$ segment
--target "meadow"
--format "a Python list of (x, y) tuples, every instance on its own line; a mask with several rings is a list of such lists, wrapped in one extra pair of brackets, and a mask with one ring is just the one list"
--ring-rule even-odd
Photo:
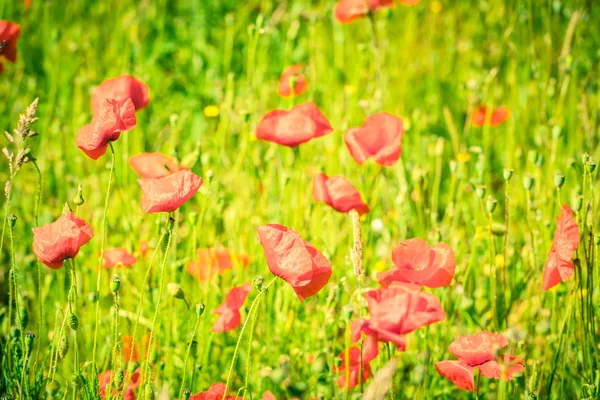
[(0, 129), (7, 134), (1, 138), (0, 341), (0, 399), (463, 399), (600, 399), (600, 234), (596, 230), (596, 160), (600, 155), (600, 7), (587, 0), (217, 0), (183, 1), (0, 0)]

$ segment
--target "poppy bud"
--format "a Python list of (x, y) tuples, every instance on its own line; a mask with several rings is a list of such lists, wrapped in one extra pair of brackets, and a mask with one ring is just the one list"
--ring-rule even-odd
[(28, 325), (29, 321), (29, 314), (28, 310), (25, 306), (21, 306), (19, 309), (20, 315), (20, 323), (21, 323), (20, 327), (21, 329), (25, 329)]
[(196, 305), (196, 314), (199, 319), (201, 315), (202, 315), (204, 311), (206, 306), (205, 305), (203, 302), (201, 302)]
[(582, 195), (578, 195), (574, 197), (572, 204), (573, 207), (572, 208), (577, 212), (579, 212), (581, 209), (583, 205), (583, 197)]
[(62, 214), (66, 214), (73, 211), (68, 202), (65, 202), (63, 206), (62, 213)]
[(169, 217), (168, 226), (168, 230), (171, 231), (172, 231), (173, 227), (174, 227), (175, 219), (173, 217)]
[(63, 359), (66, 355), (69, 349), (69, 343), (67, 335), (63, 332), (63, 333), (60, 338), (58, 349), (58, 358)]
[(575, 167), (576, 163), (576, 162), (575, 158), (571, 157), (570, 156), (567, 160), (567, 163), (568, 167), (573, 168)]
[(133, 360), (129, 362), (127, 366), (127, 371), (131, 374), (133, 374), (138, 367), (139, 367), (139, 363), (136, 361)]
[(114, 379), (115, 387), (118, 388), (120, 387), (123, 382), (124, 378), (124, 373), (123, 369), (120, 368), (116, 371)]
[(261, 291), (263, 287), (263, 283), (264, 279), (263, 276), (259, 276), (254, 279), (253, 284), (259, 291)]
[(184, 299), (185, 297), (183, 290), (179, 284), (171, 282), (167, 286), (167, 290), (169, 294), (175, 298), (180, 299)]
[(99, 298), (98, 292), (94, 291), (88, 293), (88, 299), (90, 303), (95, 303), (97, 300), (98, 302), (98, 296)]
[(24, 340), (28, 355), (29, 354), (31, 354), (32, 347), (34, 338), (35, 338), (35, 334), (31, 332), (27, 332), (24, 336)]
[(526, 174), (523, 178), (523, 182), (524, 188), (528, 191), (530, 191), (532, 188), (534, 184), (534, 179), (530, 174)]
[(12, 214), (7, 217), (7, 218), (9, 225), (9, 226), (12, 230), (16, 224), (17, 219), (16, 215)]
[(198, 343), (196, 340), (192, 340), (190, 344), (190, 354), (191, 354), (193, 358), (195, 358), (197, 354), (197, 347)]
[(486, 191), (486, 187), (482, 185), (478, 185), (475, 189), (475, 192), (478, 198), (481, 200), (484, 198)]
[(58, 381), (54, 380), (49, 382), (48, 382), (46, 386), (46, 390), (48, 394), (53, 395), (57, 393), (60, 389), (60, 385)]
[(183, 391), (184, 399), (187, 400), (190, 398), (191, 394), (191, 389), (187, 388), (184, 388)]
[(72, 313), (71, 313), (68, 318), (68, 324), (70, 328), (74, 331), (77, 331), (78, 329), (78, 319), (76, 315)]
[(497, 204), (497, 200), (491, 196), (488, 196), (486, 203), (486, 207), (487, 211), (491, 214), (495, 211)]
[(591, 174), (592, 173), (594, 172), (597, 164), (596, 163), (595, 158), (594, 160), (591, 156), (588, 161), (585, 164), (586, 171)]
[(112, 292), (116, 294), (119, 291), (120, 287), (120, 280), (118, 276), (113, 276), (110, 281), (110, 287)]
[(144, 390), (142, 396), (142, 400), (154, 400), (155, 398), (155, 394), (152, 386), (150, 385), (152, 384), (147, 384), (144, 386)]
[(554, 183), (556, 188), (559, 189), (562, 187), (565, 181), (565, 175), (561, 172), (557, 172), (554, 176)]
[(507, 169), (505, 168), (503, 172), (503, 176), (505, 181), (508, 182), (511, 180), (514, 170), (512, 169)]
[(535, 165), (539, 168), (541, 168), (543, 166), (545, 159), (544, 155), (540, 153), (538, 153), (536, 158), (535, 161)]
[(78, 190), (76, 195), (73, 200), (72, 200), (75, 205), (80, 206), (83, 204), (84, 204), (84, 199), (82, 193), (82, 186), (81, 183), (78, 187)]
[(323, 374), (323, 373), (327, 372), (328, 368), (327, 361), (324, 356), (319, 356), (312, 362), (311, 367), (311, 371), (317, 375)]
[(582, 154), (581, 159), (582, 163), (585, 165), (590, 158), (590, 157), (589, 153), (586, 152)]
[(344, 318), (347, 322), (350, 322), (352, 318), (353, 314), (353, 311), (351, 307), (347, 306), (345, 306), (342, 310)]

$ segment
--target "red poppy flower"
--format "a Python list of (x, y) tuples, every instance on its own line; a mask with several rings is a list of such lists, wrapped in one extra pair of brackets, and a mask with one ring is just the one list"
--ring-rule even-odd
[(103, 81), (94, 91), (91, 100), (91, 105), (95, 114), (101, 111), (103, 102), (107, 99), (114, 99), (121, 103), (130, 98), (136, 110), (144, 108), (149, 104), (149, 90), (146, 84), (134, 77), (129, 75), (124, 75)]
[(358, 164), (362, 165), (366, 160), (372, 157), (379, 164), (383, 166), (391, 166), (395, 164), (400, 157), (402, 149), (402, 140), (404, 131), (402, 120), (388, 113), (381, 112), (373, 115), (367, 118), (362, 127), (349, 129), (344, 137), (345, 142), (352, 156)]
[(277, 399), (271, 391), (267, 390), (264, 394), (262, 400), (277, 400)]
[(501, 364), (496, 360), (489, 361), (478, 366), (482, 376), (491, 379), (501, 379), (507, 381), (513, 380), (513, 374), (522, 372), (524, 368), (524, 360), (516, 356), (505, 354), (501, 358)]
[(365, 293), (371, 318), (370, 320), (359, 320), (359, 327), (354, 329), (353, 334), (356, 339), (356, 333), (361, 331), (370, 336), (374, 336), (380, 341), (395, 343), (403, 351), (406, 345), (405, 338), (402, 336), (422, 327), (445, 319), (445, 313), (438, 298), (434, 295), (418, 291), (413, 291), (400, 287), (395, 287), (384, 289), (372, 290)]
[(147, 253), (149, 248), (149, 243), (146, 241), (144, 240), (140, 242), (140, 252), (143, 258), (144, 257), (145, 257)]
[(448, 350), (460, 360), (469, 365), (475, 366), (491, 360), (495, 359), (499, 350), (505, 347), (509, 344), (508, 340), (502, 335), (488, 332), (481, 332), (470, 336), (459, 337), (449, 346)]
[(277, 90), (278, 94), (283, 97), (293, 97), (298, 96), (305, 92), (308, 87), (308, 83), (304, 75), (301, 73), (303, 69), (302, 65), (294, 65), (286, 68), (283, 72), (280, 79)]
[(394, 8), (395, 6), (394, 0), (339, 0), (335, 7), (334, 14), (337, 21), (344, 24), (349, 23), (358, 18), (366, 16), (369, 12), (373, 12), (385, 8)]
[(132, 361), (140, 361), (139, 355), (138, 348), (134, 341), (134, 338), (131, 336), (124, 336), (122, 339), (122, 348), (121, 352), (126, 362)]
[(223, 303), (216, 308), (213, 312), (213, 314), (219, 314), (219, 317), (212, 328), (212, 332), (221, 332), (235, 329), (241, 324), (241, 315), (239, 310), (243, 305), (252, 286), (246, 282), (245, 284), (232, 288), (227, 295)]
[(295, 147), (314, 138), (320, 137), (332, 132), (333, 130), (328, 120), (321, 112), (316, 105), (310, 102), (307, 102), (293, 107), (290, 111), (282, 110), (274, 110), (265, 115), (259, 123), (256, 129), (256, 135), (258, 139), (274, 142), (289, 147)]
[[(508, 118), (510, 114), (509, 109), (505, 106), (501, 106), (491, 111), (489, 125), (493, 127), (501, 124)], [(480, 127), (486, 124), (487, 106), (481, 106), (476, 108), (473, 112), (471, 117), (471, 121), (474, 126)]]
[[(4, 41), (4, 45), (0, 53), (0, 59), (5, 58), (10, 62), (15, 63), (17, 59), (17, 43), (19, 38), (20, 32), (20, 26), (10, 21), (4, 20), (0, 20), (0, 43)], [(4, 69), (1, 61), (0, 63), (0, 68)]]
[(129, 130), (136, 126), (135, 110), (131, 99), (127, 99), (123, 103), (113, 99), (106, 99), (90, 124), (85, 125), (79, 132), (76, 139), (77, 146), (91, 158), (95, 160), (105, 154), (110, 141), (116, 141), (120, 136), (121, 132)]
[(203, 183), (203, 179), (188, 170), (182, 170), (165, 177), (159, 178), (142, 178), (137, 180), (142, 190), (141, 209), (148, 213), (167, 212), (173, 212), (194, 196)]
[(580, 237), (580, 233), (572, 212), (568, 205), (564, 204), (561, 209), (561, 215), (557, 219), (557, 224), (552, 244), (544, 270), (543, 290), (548, 290), (560, 283), (569, 279), (572, 275), (574, 270), (574, 266), (571, 260), (573, 255), (579, 244)]
[[(342, 373), (342, 375), (338, 378), (337, 383), (340, 388), (348, 387), (349, 388), (353, 388), (359, 384), (361, 366), (360, 347), (353, 346), (348, 349), (341, 352), (338, 356), (342, 361), (339, 366), (334, 366), (333, 371), (337, 373)], [(362, 383), (366, 382), (372, 375), (372, 371), (369, 362), (371, 361), (366, 361), (364, 349), (363, 348), (362, 369)], [(346, 371), (349, 372), (348, 380), (346, 380)]]
[(439, 375), (446, 378), (455, 384), (458, 388), (475, 392), (474, 377), (474, 367), (468, 365), (458, 361), (445, 360), (434, 364)]
[(69, 258), (73, 258), (78, 254), (80, 247), (87, 243), (94, 235), (92, 227), (81, 218), (75, 216), (71, 211), (62, 215), (53, 223), (38, 227), (32, 229), (34, 235), (33, 242), (33, 249), (35, 254), (43, 264), (52, 269), (57, 269), (62, 267), (65, 259)]
[(357, 189), (345, 177), (341, 176), (328, 177), (326, 174), (320, 173), (314, 176), (313, 185), (313, 197), (316, 201), (323, 202), (340, 212), (346, 213), (352, 210), (356, 210), (361, 215), (369, 212), (369, 207), (362, 201), (361, 196)]
[(226, 391), (226, 384), (222, 383), (215, 383), (210, 386), (210, 388), (203, 392), (191, 396), (188, 400), (220, 400), (224, 399), (227, 400), (234, 400), (239, 398), (236, 396), (230, 396)]
[(194, 277), (202, 281), (208, 280), (217, 273), (221, 274), (228, 270), (233, 269), (233, 266), (237, 264), (247, 267), (249, 263), (249, 258), (245, 255), (232, 255), (228, 249), (200, 249), (198, 252), (198, 259), (191, 261), (186, 264), (186, 270)]
[(437, 288), (447, 286), (452, 281), (454, 274), (456, 265), (456, 261), (454, 253), (450, 246), (444, 243), (440, 243), (431, 247), (422, 239), (414, 238), (402, 242), (394, 247), (392, 254), (392, 258), (396, 268), (378, 274), (378, 279), (381, 286), (385, 288), (390, 286), (394, 282), (412, 283), (426, 286), (432, 288)]
[(272, 224), (258, 227), (259, 240), (263, 248), (267, 264), (271, 272), (291, 285), (299, 299), (303, 300), (319, 292), (331, 278), (332, 270), (329, 261), (311, 244), (303, 240), (297, 232), (282, 225)]
[[(141, 371), (139, 367), (132, 373), (130, 379), (128, 376), (129, 372), (125, 372), (125, 378), (126, 386), (125, 391), (123, 395), (123, 400), (136, 400), (135, 389), (139, 387), (141, 383), (140, 377)], [(106, 389), (107, 389), (111, 379), (111, 370), (106, 370), (98, 375), (99, 386), (99, 390), (100, 398), (104, 400), (106, 396)], [(119, 388), (112, 393), (110, 397), (112, 398), (123, 389)]]
[(134, 256), (124, 249), (114, 248), (116, 249), (108, 249), (104, 251), (103, 256), (105, 262), (103, 268), (127, 267), (135, 264), (137, 260), (135, 256)]
[(161, 153), (156, 152), (154, 153), (143, 153), (130, 157), (129, 163), (133, 170), (142, 178), (161, 178), (169, 175), (183, 168), (178, 165), (173, 157), (166, 156)]

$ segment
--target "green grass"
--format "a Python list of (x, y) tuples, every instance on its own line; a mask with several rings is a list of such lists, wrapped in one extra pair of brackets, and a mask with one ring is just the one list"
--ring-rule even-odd
[[(20, 1), (0, 0), (0, 17), (20, 23), (19, 59), (0, 76), (0, 129), (13, 131), (19, 116), (36, 97), (40, 97), (32, 149), (43, 177), (39, 225), (54, 221), (82, 184), (85, 202), (76, 212), (94, 227), (96, 235), (76, 258), (79, 305), (78, 356), (85, 375), (90, 379), (95, 315), (93, 301), (101, 240), (104, 198), (109, 178), (110, 155), (93, 162), (74, 145), (77, 131), (92, 118), (89, 100), (94, 87), (107, 78), (130, 72), (148, 84), (151, 92), (151, 106), (137, 113), (138, 125), (115, 142), (116, 160), (114, 187), (108, 205), (106, 246), (137, 251), (141, 239), (151, 242), (149, 255), (130, 269), (112, 271), (122, 279), (120, 308), (134, 315), (143, 292), (143, 321), (151, 321), (158, 294), (160, 263), (155, 261), (148, 286), (143, 286), (145, 269), (166, 220), (164, 215), (147, 215), (139, 208), (140, 191), (127, 159), (143, 151), (159, 151), (183, 158), (200, 146), (200, 155), (193, 170), (206, 181), (198, 194), (174, 214), (176, 221), (164, 281), (180, 283), (190, 304), (207, 304), (197, 330), (198, 356), (188, 362), (186, 385), (196, 394), (215, 382), (225, 382), (240, 329), (228, 333), (212, 334), (213, 310), (232, 286), (270, 275), (256, 233), (256, 226), (273, 222), (292, 227), (328, 257), (335, 273), (321, 293), (300, 303), (289, 286), (278, 280), (265, 294), (258, 309), (248, 385), (255, 400), (267, 389), (284, 399), (305, 388), (302, 397), (344, 398), (331, 369), (335, 356), (345, 348), (345, 306), (358, 315), (359, 304), (351, 259), (352, 229), (351, 218), (312, 200), (312, 176), (319, 172), (347, 176), (373, 210), (362, 219), (365, 274), (363, 288), (378, 288), (375, 273), (391, 267), (391, 246), (411, 237), (450, 244), (457, 256), (457, 270), (451, 286), (434, 290), (447, 312), (446, 320), (410, 334), (406, 353), (396, 352), (395, 398), (475, 398), (436, 374), (434, 362), (452, 358), (446, 347), (458, 336), (494, 329), (511, 339), (511, 352), (526, 360), (525, 372), (500, 388), (497, 381), (481, 379), (480, 398), (526, 398), (534, 363), (540, 363), (539, 398), (600, 398), (598, 350), (589, 343), (600, 331), (584, 335), (578, 296), (566, 324), (569, 328), (561, 347), (561, 330), (578, 276), (546, 293), (541, 290), (543, 269), (559, 210), (553, 174), (560, 169), (567, 179), (559, 194), (564, 204), (583, 191), (581, 153), (599, 157), (600, 8), (587, 1), (498, 0), (442, 3), (441, 13), (432, 12), (432, 1), (424, 0), (414, 7), (398, 7), (374, 14), (381, 64), (379, 80), (368, 18), (340, 26), (332, 17), (335, 1), (236, 1), (232, 0), (172, 1), (75, 1), (67, 3), (35, 0), (29, 10)], [(58, 307), (64, 308), (69, 284), (69, 263), (59, 270), (41, 269), (41, 299), (38, 294), (38, 267), (31, 248), (38, 180), (34, 167), (27, 163), (15, 178), (9, 214), (16, 214), (15, 253), (22, 299), (30, 314), (27, 330), (36, 334), (31, 387), (41, 391), (40, 398), (80, 397), (69, 383), (73, 371), (73, 346), (57, 366), (56, 377), (62, 389), (53, 397), (44, 391), (50, 362), (44, 364)], [(184, 303), (164, 294), (155, 332), (154, 391), (174, 399), (179, 393), (188, 341), (196, 316)], [(381, 109), (404, 118), (406, 126), (401, 162), (382, 170), (377, 164), (356, 165), (342, 141), (345, 131)], [(301, 146), (298, 151), (254, 139), (254, 128), (265, 112), (309, 100), (318, 105), (334, 126), (336, 132)], [(497, 253), (506, 255), (508, 324), (496, 330), (492, 311), (488, 223), (474, 189), (478, 184), (499, 201), (493, 221), (503, 226), (506, 204), (503, 168), (511, 168), (508, 238), (493, 236)], [(249, 269), (238, 268), (201, 285), (182, 268), (200, 249), (220, 246), (249, 255)], [(9, 333), (14, 321), (7, 321), (11, 244), (7, 232), (0, 257), (2, 340), (0, 391), (18, 397), (11, 352), (17, 346)], [(109, 273), (101, 271), (98, 372), (109, 368), (112, 348)], [(310, 91), (295, 100), (279, 98), (275, 89), (282, 69), (294, 63), (304, 63)], [(511, 111), (510, 119), (496, 128), (476, 128), (468, 125), (468, 112), (478, 104), (507, 105)], [(233, 393), (243, 385), (249, 346), (245, 335), (231, 382)], [(592, 306), (599, 314), (598, 270), (594, 256)], [(132, 334), (135, 318), (120, 317), (120, 334)], [(535, 179), (529, 205), (522, 181), (527, 173)], [(319, 370), (306, 360), (309, 355), (325, 358), (327, 367)], [(204, 107), (219, 105), (219, 117), (206, 117)], [(0, 181), (9, 179), (7, 160), (1, 159)], [(383, 352), (372, 364), (375, 373), (386, 363)], [(255, 288), (246, 302), (244, 316), (258, 292)], [(586, 233), (596, 231), (596, 221), (590, 216)], [(596, 208), (587, 187), (584, 204)], [(374, 220), (384, 221), (382, 231), (371, 229)], [(141, 322), (137, 340), (149, 326)], [(566, 32), (579, 15), (571, 37)], [(197, 213), (197, 224), (190, 223), (191, 212)], [(33, 372), (44, 374), (34, 383)]]

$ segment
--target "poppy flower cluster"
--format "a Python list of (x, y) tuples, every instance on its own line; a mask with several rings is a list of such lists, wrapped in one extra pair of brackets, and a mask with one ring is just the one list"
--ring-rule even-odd
[(245, 255), (240, 255), (232, 254), (228, 249), (200, 249), (196, 260), (191, 261), (186, 264), (186, 269), (190, 275), (202, 281), (206, 281), (216, 274), (223, 274), (225, 271), (233, 269), (234, 265), (242, 265), (243, 267), (247, 267), (249, 263), (249, 258)]
[(4, 65), (1, 61), (5, 59), (11, 63), (15, 63), (17, 59), (17, 44), (20, 33), (20, 26), (13, 22), (5, 20), (0, 20), (0, 43), (3, 43), (2, 48), (0, 51), (0, 73), (2, 73), (4, 69)]
[(449, 245), (441, 243), (431, 247), (422, 239), (414, 238), (402, 242), (394, 247), (392, 253), (392, 258), (396, 268), (378, 274), (378, 280), (382, 287), (388, 287), (399, 282), (426, 286), (430, 288), (438, 288), (446, 286), (450, 284), (453, 278), (456, 266), (455, 254)]
[(92, 227), (83, 219), (74, 215), (71, 211), (63, 214), (53, 223), (38, 227), (33, 228), (33, 250), (38, 259), (45, 265), (52, 269), (58, 269), (62, 267), (65, 259), (73, 258), (78, 254), (81, 247), (85, 244), (90, 241), (94, 234)]
[(315, 176), (313, 182), (313, 197), (315, 201), (323, 202), (341, 213), (346, 213), (352, 210), (356, 210), (361, 215), (368, 213), (369, 207), (362, 201), (361, 196), (357, 189), (345, 177), (341, 176), (328, 177), (326, 174), (320, 173)]
[[(493, 127), (497, 126), (503, 123), (508, 118), (510, 114), (509, 109), (505, 106), (501, 106), (492, 110), (488, 111), (488, 107), (484, 106), (478, 106), (473, 112), (471, 116), (471, 122), (474, 126), (479, 127), (483, 126), (487, 124)], [(489, 112), (489, 120), (487, 120), (488, 116), (488, 112)]]
[(174, 157), (167, 156), (158, 152), (154, 152), (152, 153), (143, 153), (130, 157), (129, 162), (132, 169), (142, 178), (162, 178), (172, 174), (184, 168), (178, 164)]
[(219, 316), (212, 328), (212, 332), (222, 332), (232, 330), (238, 327), (241, 322), (241, 315), (239, 310), (243, 305), (252, 287), (249, 283), (243, 283), (245, 284), (233, 288), (229, 291), (223, 303), (213, 310), (213, 314), (218, 314)]
[(435, 364), (438, 373), (452, 382), (458, 387), (464, 390), (475, 391), (474, 378), (474, 371), (476, 367), (483, 377), (491, 379), (501, 379), (507, 381), (513, 380), (513, 374), (523, 372), (524, 361), (518, 357), (508, 354), (499, 355), (499, 351), (509, 345), (509, 341), (501, 334), (482, 332), (472, 335), (458, 338), (449, 346), (448, 350), (457, 357), (458, 361), (450, 360), (442, 361)]
[(276, 224), (271, 224), (258, 227), (259, 240), (264, 251), (267, 264), (271, 272), (291, 285), (299, 299), (303, 300), (318, 293), (328, 282), (332, 273), (331, 264), (324, 255), (311, 244), (307, 242), (295, 231), (287, 227)]
[(574, 265), (572, 261), (573, 253), (578, 249), (580, 238), (580, 232), (571, 210), (568, 205), (564, 204), (561, 209), (561, 215), (557, 218), (557, 223), (552, 244), (544, 269), (543, 286), (543, 290), (547, 291), (560, 283), (570, 279), (574, 271)]

